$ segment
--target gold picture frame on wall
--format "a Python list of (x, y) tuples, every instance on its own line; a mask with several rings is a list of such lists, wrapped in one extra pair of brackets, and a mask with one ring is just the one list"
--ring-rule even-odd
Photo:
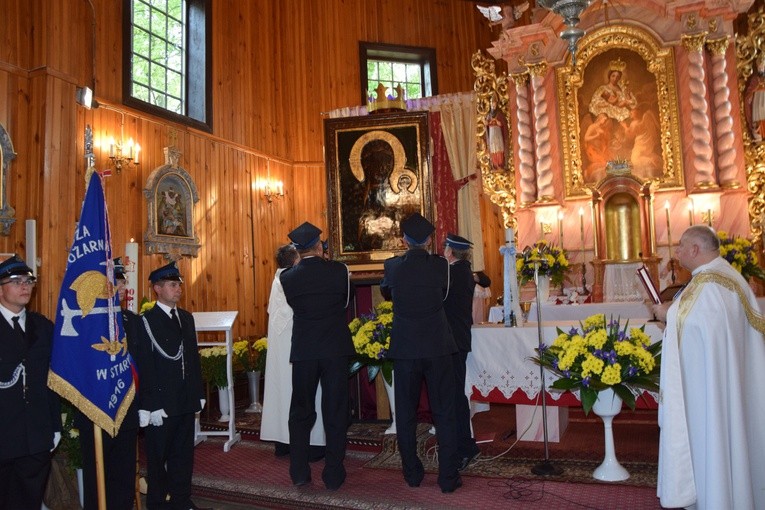
[(515, 228), (516, 194), (513, 144), (512, 139), (513, 134), (509, 102), (509, 93), (508, 88), (510, 81), (506, 73), (497, 74), (495, 68), (495, 60), (485, 56), (479, 51), (473, 55), (471, 62), (475, 77), (474, 89), (476, 96), (476, 155), (481, 173), (484, 189), (493, 203), (499, 206), (502, 211), (505, 228)]
[(679, 131), (679, 118), (672, 48), (662, 48), (653, 36), (640, 28), (616, 25), (599, 29), (583, 37), (578, 46), (576, 66), (566, 65), (556, 69), (561, 126), (562, 142), (566, 198), (587, 196), (587, 188), (594, 186), (606, 176), (607, 168), (629, 173), (645, 181), (654, 181), (660, 189), (681, 188), (684, 182)]
[(329, 212), (329, 242), (333, 259), (346, 263), (357, 271), (382, 271), (384, 259), (406, 252), (399, 225), (401, 221), (416, 211), (432, 221), (433, 217), (431, 178), (429, 159), (429, 115), (427, 111), (403, 113), (373, 114), (367, 116), (326, 119), (324, 125)]

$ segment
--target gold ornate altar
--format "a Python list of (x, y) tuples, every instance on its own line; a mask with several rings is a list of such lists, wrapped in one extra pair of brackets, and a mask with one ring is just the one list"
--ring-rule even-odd
[[(592, 2), (582, 13), (578, 27), (584, 30), (573, 62), (566, 43), (558, 35), (564, 23), (558, 15), (541, 9), (534, 12), (530, 24), (504, 29), (488, 51), (491, 58), (478, 51), (473, 58), (477, 112), (477, 148), (485, 190), (502, 211), (506, 228), (514, 226), (519, 246), (530, 245), (547, 235), (574, 256), (573, 265), (585, 268), (595, 301), (603, 298), (605, 268), (620, 264), (644, 263), (660, 286), (674, 284), (681, 270), (670, 257), (686, 226), (703, 223), (734, 236), (752, 237), (761, 253), (765, 219), (765, 16), (761, 10), (749, 15), (747, 34), (734, 37), (734, 19), (751, 6), (751, 1), (715, 2), (647, 0), (621, 4), (617, 17), (607, 2)], [(502, 131), (507, 159), (501, 167), (495, 164), (491, 125), (493, 111), (499, 109), (507, 122)], [(505, 61), (508, 72), (495, 73), (495, 61)], [(606, 171), (612, 162), (622, 169), (621, 176)], [(666, 221), (656, 222), (654, 217), (665, 208)], [(592, 216), (584, 216), (581, 210), (590, 205)]]

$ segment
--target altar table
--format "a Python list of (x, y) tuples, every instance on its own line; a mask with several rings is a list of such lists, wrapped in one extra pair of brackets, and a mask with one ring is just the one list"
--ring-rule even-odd
[[(651, 318), (647, 305), (641, 302), (612, 302), (606, 303), (562, 304), (558, 305), (546, 303), (542, 305), (542, 321), (576, 321), (571, 324), (577, 324), (577, 322), (597, 313), (604, 313), (607, 318), (611, 317), (625, 319), (640, 319), (645, 322)], [(495, 323), (503, 322), (503, 307), (496, 306), (489, 309), (489, 323)], [(535, 322), (537, 316), (536, 303), (532, 303), (531, 309), (529, 313), (529, 320)]]
[[(625, 319), (639, 319), (645, 322), (651, 318), (647, 305), (641, 302), (606, 302), (602, 303), (566, 304), (559, 305), (546, 303), (542, 305), (542, 321), (579, 321), (597, 313), (604, 313), (607, 318), (611, 317)], [(490, 307), (488, 323), (503, 323), (503, 307), (499, 306)], [(528, 317), (530, 321), (536, 321), (536, 303), (533, 303)], [(761, 313), (765, 313), (765, 297), (757, 298)]]
[[(472, 352), (468, 354), (466, 365), (466, 386), (473, 389), (471, 400), (487, 402), (516, 404), (519, 435), (524, 429), (519, 421), (529, 417), (529, 409), (523, 409), (522, 405), (536, 405), (541, 385), (540, 367), (528, 359), (536, 354), (534, 349), (538, 347), (538, 336), (536, 323), (529, 322), (527, 327), (508, 328), (501, 325), (474, 325), (472, 329)], [(580, 406), (577, 392), (547, 391), (548, 425), (562, 425), (559, 435), (565, 428), (567, 406)], [(544, 322), (542, 329), (544, 342), (549, 346), (557, 336), (557, 327), (567, 330), (574, 324), (569, 320)], [(644, 392), (637, 400), (637, 407), (657, 408), (656, 396)], [(662, 339), (662, 330), (654, 323), (646, 323), (645, 331), (655, 342)], [(545, 370), (545, 387), (549, 387), (558, 377), (554, 374)], [(634, 320), (629, 324), (638, 328), (645, 322)], [(530, 435), (538, 437), (539, 430), (531, 430)], [(564, 405), (564, 409), (557, 408)]]

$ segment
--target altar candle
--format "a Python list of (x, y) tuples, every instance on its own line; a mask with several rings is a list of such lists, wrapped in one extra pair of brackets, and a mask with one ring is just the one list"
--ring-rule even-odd
[(580, 232), (581, 248), (583, 259), (583, 263), (584, 261), (585, 242), (584, 235), (584, 219), (583, 221), (584, 214), (584, 210), (581, 206), (579, 209), (580, 225)]
[(559, 210), (558, 215), (558, 220), (559, 242), (559, 246), (562, 250), (563, 246), (563, 212)]
[(693, 226), (694, 224), (694, 211), (693, 204), (691, 201), (688, 205), (689, 226)]
[(667, 229), (668, 244), (668, 248), (671, 258), (672, 240), (671, 235), (670, 212), (670, 205), (668, 201), (665, 201), (665, 209)]
[(514, 230), (511, 228), (506, 228), (505, 231), (505, 241), (508, 243), (512, 243), (514, 240)]
[(707, 212), (708, 224), (709, 227), (712, 227), (712, 210), (710, 207)]
[(126, 291), (126, 308), (136, 313), (138, 312), (138, 303), (136, 298), (137, 294), (138, 270), (138, 245), (132, 237), (129, 242), (125, 244), (125, 250), (123, 263), (125, 266), (125, 271), (127, 276)]

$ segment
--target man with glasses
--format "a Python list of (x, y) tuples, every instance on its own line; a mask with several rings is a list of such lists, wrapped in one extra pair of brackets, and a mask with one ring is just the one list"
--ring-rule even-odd
[(33, 272), (22, 259), (15, 255), (0, 264), (0, 386), (0, 485), (0, 509), (40, 510), (51, 465), (51, 452), (57, 445), (61, 437), (60, 402), (57, 395), (47, 387), (54, 324), (40, 314), (26, 310), (36, 282)]

